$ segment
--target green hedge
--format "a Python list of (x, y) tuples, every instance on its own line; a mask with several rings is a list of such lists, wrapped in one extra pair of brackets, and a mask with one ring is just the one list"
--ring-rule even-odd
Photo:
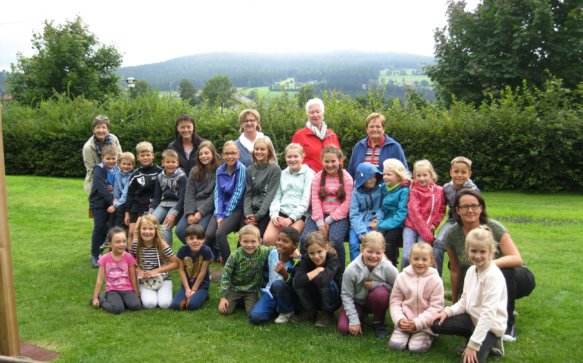
[[(432, 161), (440, 177), (439, 184), (448, 181), (449, 162), (454, 156), (463, 155), (473, 160), (473, 179), (484, 190), (583, 191), (583, 159), (580, 154), (583, 149), (583, 107), (577, 102), (583, 94), (583, 85), (573, 94), (566, 92), (558, 81), (554, 81), (544, 90), (529, 91), (527, 87), (503, 91), (500, 96), (478, 108), (456, 101), (448, 110), (436, 105), (416, 102), (386, 102), (372, 91), (367, 100), (359, 102), (332, 92), (323, 95), (326, 108), (326, 119), (330, 127), (337, 132), (348, 160), (354, 144), (365, 136), (364, 121), (370, 112), (382, 112), (388, 120), (386, 131), (402, 144), (411, 167), (415, 160), (426, 158)], [(101, 104), (80, 98), (71, 101), (64, 97), (43, 103), (36, 109), (14, 103), (6, 104), (2, 111), (6, 169), (7, 174), (22, 174), (73, 177), (81, 177), (85, 174), (80, 150), (91, 134), (90, 126), (93, 117), (98, 114), (107, 114), (112, 122), (112, 132), (119, 137), (123, 149), (133, 151), (136, 144), (144, 140), (151, 141), (158, 156), (174, 137), (175, 119), (182, 113), (192, 114), (197, 121), (197, 130), (200, 135), (212, 141), (220, 148), (224, 141), (238, 137), (238, 114), (244, 106), (222, 111), (203, 105), (194, 107), (183, 101), (149, 93), (133, 99), (120, 97)], [(281, 154), (295, 131), (303, 126), (306, 120), (303, 108), (299, 107), (295, 98), (285, 95), (280, 98), (255, 100), (262, 119), (263, 130), (274, 142), (276, 150)], [(280, 155), (280, 165), (284, 165), (283, 155)]]

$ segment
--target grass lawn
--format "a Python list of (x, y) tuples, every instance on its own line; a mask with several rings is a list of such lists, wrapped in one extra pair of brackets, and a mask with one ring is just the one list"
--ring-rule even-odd
[(382, 83), (383, 82), (387, 82), (391, 81), (398, 85), (410, 84), (417, 83), (421, 83), (422, 81), (426, 81), (430, 87), (432, 82), (427, 75), (387, 75), (387, 71), (383, 70), (379, 72), (379, 77), (378, 81)]
[[(320, 330), (308, 323), (297, 324), (253, 326), (247, 322), (244, 312), (237, 312), (234, 316), (224, 317), (217, 313), (218, 295), (217, 283), (212, 283), (210, 300), (204, 309), (194, 312), (152, 310), (126, 313), (117, 316), (89, 307), (97, 270), (90, 268), (89, 252), (92, 221), (87, 218), (87, 196), (83, 191), (81, 179), (8, 176), (7, 181), (9, 215), (20, 339), (60, 353), (59, 362), (178, 362), (201, 361), (357, 362), (389, 361), (410, 362), (449, 362), (459, 360), (453, 350), (462, 342), (461, 338), (445, 336), (436, 339), (430, 351), (421, 357), (388, 350), (386, 342), (375, 339), (368, 324), (364, 326), (365, 332), (360, 338), (339, 336), (334, 326)], [(583, 346), (577, 342), (582, 331), (580, 313), (583, 307), (583, 291), (581, 281), (583, 274), (583, 195), (545, 195), (514, 193), (484, 193), (490, 214), (505, 224), (537, 279), (537, 286), (532, 295), (517, 302), (517, 342), (506, 344), (505, 362), (545, 361), (562, 362), (583, 360)], [(179, 288), (178, 272), (173, 272), (174, 290)], [(449, 275), (444, 275), (446, 291), (449, 287)]]

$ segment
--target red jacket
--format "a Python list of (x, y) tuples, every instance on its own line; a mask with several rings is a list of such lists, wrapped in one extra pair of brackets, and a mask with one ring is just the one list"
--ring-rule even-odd
[(407, 208), (408, 212), (404, 225), (416, 231), (426, 242), (431, 243), (434, 241), (434, 235), (431, 226), (435, 227), (434, 230), (439, 226), (445, 214), (446, 208), (446, 201), (443, 192), (442, 187), (433, 183), (424, 187), (421, 186), (414, 180), (410, 190)]
[(308, 165), (313, 171), (317, 173), (323, 169), (321, 158), (321, 153), (324, 147), (331, 145), (336, 145), (340, 150), (340, 146), (338, 138), (334, 131), (327, 129), (325, 138), (321, 141), (309, 128), (305, 127), (296, 132), (293, 136), (291, 142), (300, 144), (304, 150), (304, 163)]

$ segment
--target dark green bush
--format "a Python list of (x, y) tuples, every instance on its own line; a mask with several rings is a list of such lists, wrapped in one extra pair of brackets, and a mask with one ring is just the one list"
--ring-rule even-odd
[[(552, 80), (544, 90), (529, 91), (527, 87), (504, 91), (497, 97), (477, 108), (461, 102), (453, 102), (448, 110), (435, 105), (411, 100), (404, 103), (398, 100), (388, 103), (373, 91), (360, 102), (333, 92), (323, 94), (327, 123), (339, 136), (341, 144), (348, 160), (353, 146), (366, 135), (364, 121), (370, 112), (382, 112), (387, 118), (386, 132), (402, 144), (411, 168), (415, 160), (429, 159), (440, 176), (439, 184), (449, 181), (449, 160), (462, 154), (473, 160), (473, 179), (484, 190), (583, 191), (583, 159), (580, 154), (583, 149), (583, 108), (580, 103), (582, 92), (571, 94), (561, 87), (560, 81)], [(112, 122), (112, 132), (118, 136), (124, 150), (133, 151), (138, 141), (151, 141), (158, 157), (174, 137), (175, 120), (182, 113), (192, 114), (197, 121), (197, 130), (200, 135), (214, 142), (219, 151), (226, 140), (238, 138), (238, 115), (245, 105), (222, 111), (204, 104), (194, 107), (180, 100), (149, 93), (133, 99), (120, 97), (101, 104), (80, 98), (71, 101), (64, 97), (42, 103), (38, 109), (13, 103), (6, 104), (2, 114), (7, 173), (75, 177), (81, 177), (85, 174), (80, 150), (91, 134), (90, 125), (95, 114), (107, 114)], [(283, 151), (295, 131), (303, 126), (306, 120), (305, 112), (294, 97), (285, 96), (274, 99), (257, 98), (257, 108), (261, 114), (263, 131), (273, 140), (281, 165), (285, 165)]]

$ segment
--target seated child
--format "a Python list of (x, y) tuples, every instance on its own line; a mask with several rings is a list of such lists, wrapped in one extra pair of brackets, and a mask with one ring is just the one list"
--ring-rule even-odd
[(339, 259), (335, 249), (331, 247), (324, 233), (319, 231), (313, 231), (307, 235), (305, 247), (308, 251), (302, 257), (299, 265), (296, 270), (296, 274), (293, 280), (293, 286), (299, 298), (300, 304), (302, 310), (295, 320), (300, 321), (313, 321), (317, 315), (316, 327), (324, 327), (329, 325), (333, 318), (333, 314), (340, 306), (340, 290), (339, 288), (342, 277), (342, 272), (339, 266)]
[(294, 311), (298, 306), (297, 296), (292, 286), (293, 278), (296, 266), (299, 264), (300, 258), (299, 252), (297, 249), (299, 241), (299, 232), (292, 227), (285, 227), (279, 232), (279, 237), (276, 243), (276, 249), (271, 251), (268, 258), (268, 269), (269, 279), (265, 288), (261, 289), (262, 294), (260, 300), (256, 303), (251, 312), (249, 318), (250, 322), (254, 324), (259, 324), (264, 323), (272, 319), (279, 313), (274, 323), (287, 323), (294, 313)]
[(186, 245), (180, 247), (177, 254), (179, 268), (179, 272), (182, 285), (173, 300), (171, 307), (178, 310), (195, 310), (200, 309), (209, 298), (210, 278), (210, 270), (209, 266), (214, 257), (210, 248), (204, 244), (205, 234), (204, 228), (200, 225), (196, 224), (192, 224), (186, 228), (185, 233)]
[[(374, 231), (366, 234), (362, 242), (362, 253), (348, 265), (343, 276), (341, 297), (343, 306), (340, 310), (337, 328), (343, 334), (362, 335), (362, 318), (369, 313), (373, 314), (372, 324), (375, 336), (384, 340), (389, 332), (385, 322), (386, 314), (389, 303), (389, 297), (398, 273), (396, 269), (384, 255), (385, 241), (381, 233)], [(356, 173), (358, 178), (358, 168)]]
[[(136, 262), (132, 255), (125, 251), (127, 246), (127, 238), (125, 230), (120, 227), (113, 227), (109, 232), (107, 237), (111, 251), (104, 255), (99, 260), (99, 270), (91, 304), (96, 307), (100, 307), (109, 312), (115, 314), (120, 314), (127, 308), (131, 310), (139, 310), (141, 307), (135, 269)], [(104, 279), (106, 283), (105, 294), (100, 294)]]
[(127, 197), (128, 183), (131, 176), (134, 171), (135, 165), (135, 156), (130, 152), (123, 152), (120, 156), (118, 161), (119, 171), (115, 174), (114, 195), (114, 206), (116, 210), (116, 221), (114, 225), (127, 228), (124, 221), (125, 211), (125, 204)]
[(390, 299), (390, 312), (395, 328), (389, 340), (389, 348), (397, 350), (402, 350), (407, 348), (414, 353), (424, 353), (430, 348), (433, 336), (429, 328), (432, 317), (444, 308), (444, 290), (443, 283), (436, 270), (432, 267), (434, 263), (432, 246), (425, 242), (419, 242), (412, 245), (409, 259), (410, 263), (397, 277)]
[(221, 298), (218, 306), (218, 310), (221, 314), (228, 315), (232, 314), (240, 301), (244, 302), (246, 313), (249, 315), (258, 298), (258, 293), (262, 281), (264, 268), (270, 252), (269, 248), (260, 244), (260, 233), (258, 228), (253, 225), (247, 225), (239, 230), (239, 242), (240, 246), (230, 255), (225, 264), (220, 283), (220, 290)]
[(179, 160), (177, 152), (171, 149), (167, 149), (162, 154), (162, 166), (164, 170), (156, 176), (154, 194), (151, 205), (150, 210), (162, 225), (162, 238), (172, 248), (172, 229), (182, 216), (187, 179), (185, 172), (179, 166)]
[(377, 213), (381, 203), (381, 196), (382, 174), (377, 167), (370, 163), (365, 162), (358, 165), (355, 175), (354, 190), (351, 199), (349, 215), (350, 219), (349, 241), (350, 259), (352, 262), (360, 253), (360, 244), (367, 232), (372, 231), (371, 223), (376, 223), (377, 219), (376, 213)]

